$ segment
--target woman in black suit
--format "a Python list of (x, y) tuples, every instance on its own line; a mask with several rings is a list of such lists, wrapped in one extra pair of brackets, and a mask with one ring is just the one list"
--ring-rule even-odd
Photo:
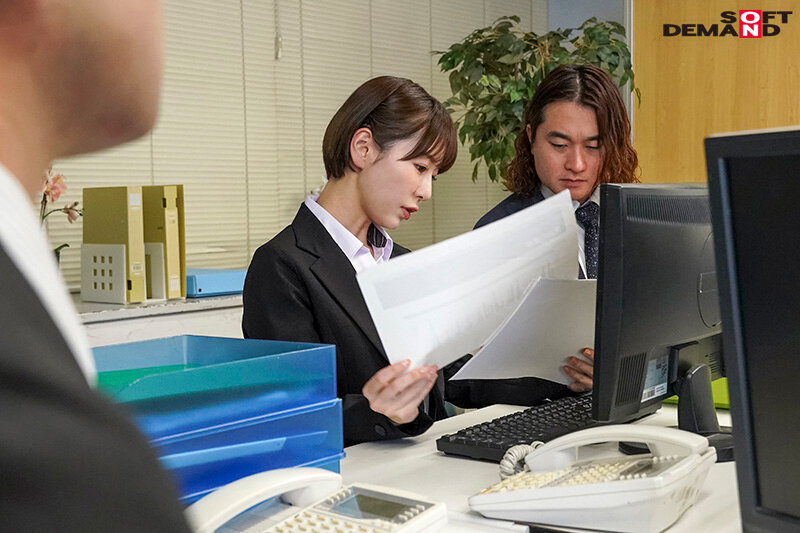
[(343, 403), (345, 445), (421, 434), (437, 419), (444, 417), (443, 392), (437, 382), (437, 368), (427, 366), (408, 371), (408, 360), (390, 365), (356, 281), (356, 272), (409, 251), (393, 243), (384, 229), (393, 229), (417, 211), (420, 203), (430, 198), (433, 179), (453, 165), (457, 151), (456, 131), (444, 106), (411, 80), (385, 76), (367, 81), (352, 94), (332, 118), (323, 138), (323, 157), (328, 181), (318, 198), (311, 196), (302, 204), (292, 224), (256, 251), (249, 268), (244, 289), (243, 333), (245, 337), (335, 344), (337, 349), (337, 391)]

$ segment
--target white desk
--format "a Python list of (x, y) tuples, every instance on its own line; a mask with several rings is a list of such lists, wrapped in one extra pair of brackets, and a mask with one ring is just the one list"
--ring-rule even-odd
[[(520, 410), (518, 406), (496, 405), (443, 420), (436, 423), (422, 436), (394, 441), (365, 443), (345, 449), (347, 457), (340, 463), (344, 483), (362, 482), (389, 486), (414, 492), (444, 502), (450, 511), (479, 515), (469, 511), (467, 498), (499, 480), (497, 464), (444, 455), (436, 450), (435, 442), (438, 437), (478, 423)], [(735, 463), (716, 463), (711, 469), (697, 503), (685, 513), (669, 531), (698, 533), (705, 532), (723, 533), (741, 531), (736, 482)], [(673, 406), (664, 406), (658, 413), (638, 422), (662, 426), (677, 425), (677, 409)], [(718, 417), (722, 425), (730, 425), (730, 417), (727, 411), (721, 411)]]
[(81, 301), (79, 295), (74, 295), (75, 304), (86, 330), (90, 345), (94, 347), (180, 335), (200, 335), (242, 338), (241, 322), (242, 318), (242, 295), (235, 295), (131, 304), (101, 304)]

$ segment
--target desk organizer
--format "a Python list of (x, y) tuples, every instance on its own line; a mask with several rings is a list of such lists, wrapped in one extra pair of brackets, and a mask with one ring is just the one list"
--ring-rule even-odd
[(189, 504), (218, 487), (250, 474), (272, 469), (294, 466), (320, 466), (338, 472), (338, 464), (343, 455), (341, 404), (335, 393), (335, 346), (302, 343), (192, 336), (175, 337), (95, 348), (94, 355), (98, 372), (98, 386), (129, 411), (158, 454), (163, 465), (173, 473), (185, 504)]

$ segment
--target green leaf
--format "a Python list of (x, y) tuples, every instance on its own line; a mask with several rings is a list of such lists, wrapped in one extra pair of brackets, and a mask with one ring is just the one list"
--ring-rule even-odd
[(500, 63), (507, 64), (515, 64), (519, 62), (522, 58), (522, 54), (506, 54), (496, 60)]
[(600, 48), (598, 48), (597, 52), (597, 56), (603, 61), (607, 61), (611, 58), (612, 54), (612, 52), (608, 49), (604, 47)]
[(465, 73), (465, 77), (467, 77), (470, 83), (474, 84), (479, 82), (483, 75), (483, 69), (478, 65), (474, 65)]
[(621, 24), (617, 22), (609, 21), (609, 23), (608, 23), (611, 27), (613, 32), (617, 34), (622, 36), (626, 36), (626, 32), (624, 26)]

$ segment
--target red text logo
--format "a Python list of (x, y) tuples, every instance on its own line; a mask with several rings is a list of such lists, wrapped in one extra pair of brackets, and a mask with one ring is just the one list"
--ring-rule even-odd
[(762, 18), (762, 14), (761, 10), (739, 10), (739, 36), (742, 38), (758, 38), (762, 37), (761, 26)]

